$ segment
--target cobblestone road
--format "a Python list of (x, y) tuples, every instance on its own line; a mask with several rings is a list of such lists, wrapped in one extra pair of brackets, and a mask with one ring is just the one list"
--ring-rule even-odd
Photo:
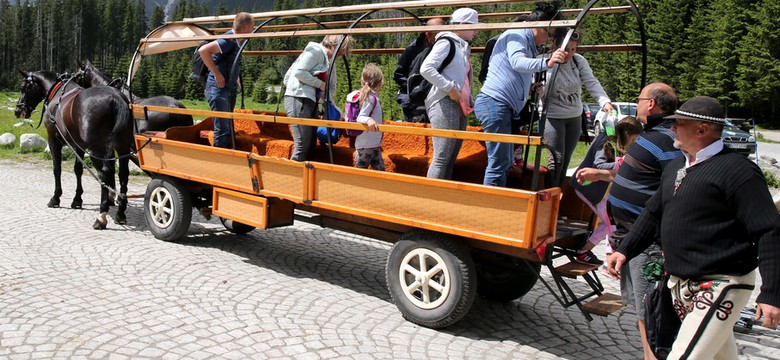
[[(49, 164), (31, 165), (0, 161), (0, 346), (0, 358), (18, 359), (81, 358), (115, 359), (132, 358), (224, 358), (228, 359), (269, 358), (315, 359), (319, 358), (458, 359), (629, 359), (641, 357), (635, 313), (629, 308), (609, 317), (588, 322), (575, 310), (564, 310), (540, 284), (518, 302), (498, 303), (478, 299), (464, 320), (442, 331), (422, 328), (403, 320), (385, 289), (384, 266), (390, 247), (387, 243), (305, 224), (236, 236), (226, 232), (216, 220), (206, 221), (196, 214), (187, 239), (177, 243), (157, 241), (143, 224), (142, 199), (131, 199), (126, 227), (111, 222), (105, 231), (91, 230), (98, 206), (98, 189), (94, 181), (85, 177), (85, 204), (83, 210), (45, 208), (54, 184)], [(738, 334), (740, 351), (746, 359), (780, 359), (780, 333), (756, 326), (748, 333)], [(70, 204), (75, 182), (71, 170), (64, 170), (64, 204)], [(131, 186), (131, 193), (141, 194), (145, 188), (146, 178), (138, 177)], [(618, 293), (616, 281), (604, 280), (609, 292)]]

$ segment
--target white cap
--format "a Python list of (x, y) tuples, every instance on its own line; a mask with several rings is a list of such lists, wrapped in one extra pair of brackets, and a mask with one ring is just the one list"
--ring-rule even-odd
[(478, 23), (478, 13), (474, 9), (468, 8), (459, 8), (452, 13), (451, 20), (451, 24), (462, 23), (474, 24)]

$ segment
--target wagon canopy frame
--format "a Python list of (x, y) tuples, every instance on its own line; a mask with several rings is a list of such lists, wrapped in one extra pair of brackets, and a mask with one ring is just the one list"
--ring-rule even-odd
[[(262, 22), (250, 33), (225, 35), (213, 33), (221, 28), (207, 29), (205, 25), (232, 22), (236, 15), (211, 16), (192, 18), (170, 22), (157, 28), (141, 39), (130, 64), (126, 85), (130, 86), (141, 60), (144, 56), (194, 47), (205, 41), (220, 39), (267, 39), (311, 36), (342, 35), (334, 56), (348, 35), (357, 35), (398, 33), (420, 33), (428, 31), (499, 30), (538, 28), (564, 28), (569, 29), (560, 48), (565, 48), (572, 34), (579, 29), (588, 12), (599, 14), (630, 13), (636, 17), (639, 29), (640, 44), (595, 45), (583, 46), (583, 51), (641, 51), (641, 72), (640, 89), (646, 82), (647, 58), (646, 35), (643, 22), (637, 6), (632, 0), (625, 0), (626, 6), (595, 8), (599, 0), (590, 0), (584, 8), (560, 10), (562, 14), (577, 14), (575, 19), (563, 20), (466, 24), (431, 26), (422, 25), (375, 27), (357, 27), (362, 24), (372, 25), (405, 22), (421, 22), (428, 18), (416, 16), (411, 10), (447, 7), (478, 6), (529, 2), (534, 0), (490, 0), (484, 1), (462, 0), (417, 0), (409, 1), (252, 13), (253, 20)], [(480, 134), (466, 131), (430, 129), (416, 129), (420, 135), (503, 142), (536, 146), (536, 158), (540, 159), (542, 140), (540, 136), (523, 136), (492, 134)], [(239, 119), (293, 123), (306, 125), (307, 120), (290, 118), (282, 121), (274, 115), (272, 121), (265, 116), (255, 117), (235, 113), (180, 110), (176, 112)], [(300, 50), (274, 51), (244, 51), (246, 40), (239, 50), (239, 55), (296, 55)], [(406, 12), (411, 17), (380, 19), (366, 19), (377, 11), (394, 11)], [(337, 21), (319, 22), (317, 16), (359, 14), (354, 21)], [(361, 130), (361, 125), (338, 121), (317, 122), (321, 126)], [(493, 19), (512, 16), (526, 12), (480, 13), (481, 19)], [(275, 19), (302, 18), (310, 22), (300, 24), (270, 25)], [(544, 102), (540, 113), (539, 132), (543, 134), (548, 104)], [(363, 53), (380, 53), (385, 54), (400, 53), (404, 49), (365, 49)], [(383, 124), (379, 127), (382, 132), (409, 132), (397, 126)], [(557, 63), (547, 83), (554, 83), (558, 70)], [(534, 171), (532, 188), (538, 188), (538, 171)], [(328, 78), (332, 72), (335, 59), (331, 59)], [(162, 109), (148, 107), (150, 111), (166, 111)], [(484, 48), (475, 48), (476, 52), (484, 51)], [(551, 85), (544, 90), (549, 93)]]

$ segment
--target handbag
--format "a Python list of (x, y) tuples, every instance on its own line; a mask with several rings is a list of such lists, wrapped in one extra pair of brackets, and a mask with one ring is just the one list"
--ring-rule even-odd
[[(320, 125), (317, 129), (316, 134), (319, 141), (323, 144), (328, 144), (328, 133), (330, 131), (331, 143), (336, 143), (340, 138), (342, 133), (341, 129), (335, 128), (328, 128)], [(343, 119), (342, 114), (339, 108), (334, 105), (332, 101), (325, 101), (322, 116), (323, 120), (334, 120), (339, 121)]]
[(648, 343), (653, 353), (659, 360), (663, 360), (667, 358), (681, 326), (681, 321), (674, 308), (672, 300), (671, 291), (667, 285), (670, 275), (665, 273), (646, 293), (644, 302), (646, 313), (645, 326), (647, 335)]

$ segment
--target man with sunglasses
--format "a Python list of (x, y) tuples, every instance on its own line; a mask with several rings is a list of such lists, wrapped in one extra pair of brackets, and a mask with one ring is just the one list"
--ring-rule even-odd
[(763, 327), (774, 328), (780, 321), (780, 221), (760, 168), (747, 158), (724, 147), (721, 138), (726, 119), (724, 109), (717, 100), (706, 96), (698, 96), (690, 99), (667, 120), (674, 121), (675, 145), (683, 151), (684, 157), (674, 159), (664, 171), (660, 186), (629, 233), (608, 261), (608, 269), (613, 273), (625, 267), (624, 263), (655, 241), (659, 233), (665, 260), (664, 268), (671, 277), (667, 283), (677, 315), (684, 320), (667, 359), (738, 359), (733, 327), (740, 316), (739, 310), (747, 304), (755, 284), (757, 266), (760, 270), (763, 285), (757, 300), (757, 319), (764, 318)]
[[(637, 119), (645, 125), (644, 131), (626, 153), (623, 164), (619, 169), (611, 188), (608, 199), (610, 213), (617, 228), (610, 240), (613, 249), (617, 247), (617, 243), (633, 226), (647, 202), (659, 187), (663, 170), (672, 160), (683, 154), (674, 145), (673, 119), (664, 119), (676, 111), (678, 100), (675, 91), (667, 84), (656, 82), (643, 88), (637, 101)], [(660, 249), (656, 244), (649, 247), (632, 259), (627, 265), (622, 267), (620, 274), (621, 292), (624, 304), (635, 304), (638, 321), (638, 325), (642, 339), (645, 359), (655, 359), (648, 344), (645, 328), (644, 294), (651, 284), (643, 275), (641, 269), (646, 264), (660, 259), (661, 255)]]

